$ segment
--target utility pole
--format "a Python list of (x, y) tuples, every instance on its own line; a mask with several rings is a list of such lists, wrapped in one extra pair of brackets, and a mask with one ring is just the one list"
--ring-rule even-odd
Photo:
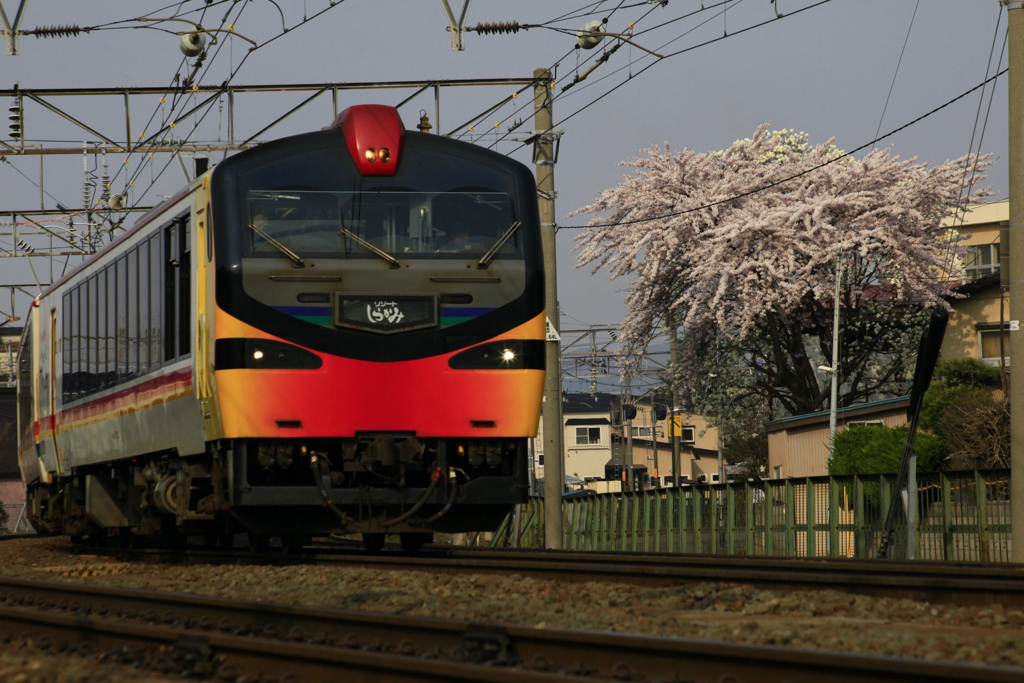
[[(1024, 10), (1024, 0), (1000, 0), (1001, 4), (1007, 6), (1009, 55), (1008, 113), (1009, 159), (1009, 215), (1010, 257), (1008, 278), (1010, 287), (1010, 359), (1016, 358), (1019, 367), (1024, 367), (1024, 335), (1015, 328), (1024, 317), (1024, 239), (1016, 232), (1024, 226)], [(1012, 562), (1024, 563), (1024, 375), (1010, 379), (1011, 433), (1011, 524)]]
[(554, 186), (554, 139), (551, 89), (552, 77), (548, 69), (536, 69), (534, 73), (535, 136), (534, 157), (536, 170), (545, 280), (545, 306), (547, 318), (547, 336), (545, 344), (546, 369), (543, 406), (545, 526), (545, 548), (555, 550), (562, 548), (562, 495), (564, 491), (563, 435), (558, 304), (557, 297)]
[(678, 353), (677, 333), (674, 315), (670, 312), (668, 317), (669, 323), (670, 343), (670, 408), (669, 412), (671, 421), (670, 435), (672, 447), (672, 466), (673, 486), (680, 486), (681, 454), (679, 429), (676, 424), (676, 414), (675, 409), (677, 400), (676, 389), (676, 378), (675, 378)]

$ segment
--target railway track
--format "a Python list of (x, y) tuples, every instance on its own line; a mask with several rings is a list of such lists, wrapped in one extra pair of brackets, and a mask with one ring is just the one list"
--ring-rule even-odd
[[(915, 561), (805, 559), (700, 555), (502, 550), (432, 545), (417, 553), (403, 553), (393, 545), (378, 553), (367, 553), (354, 543), (321, 542), (292, 554), (273, 553), (254, 555), (237, 552), (207, 551), (194, 549), (130, 551), (177, 559), (187, 556), (202, 562), (321, 563), (403, 570), (414, 569), (430, 572), (512, 574), (572, 582), (592, 581), (617, 582), (656, 587), (688, 582), (709, 581), (748, 584), (756, 587), (789, 590), (831, 589), (872, 596), (914, 600), (936, 604), (996, 605), (1024, 609), (1024, 565), (1000, 563), (954, 563)], [(125, 551), (100, 551), (118, 556)]]
[(355, 681), (585, 681), (769, 682), (902, 680), (907, 681), (1020, 681), (1020, 668), (916, 660), (604, 632), (529, 628), (451, 620), (320, 609), (9, 578), (0, 580), (0, 642), (6, 644), (32, 642), (45, 651), (67, 652), (126, 663), (162, 674), (217, 681), (288, 681), (292, 683), (345, 679)]
[(671, 585), (683, 581), (710, 581), (742, 583), (781, 589), (833, 589), (880, 597), (903, 598), (935, 603), (996, 604), (1024, 609), (1024, 565), (875, 560), (847, 560), (626, 553), (517, 551), (482, 549), (439, 549), (435, 546), (417, 555), (388, 552), (370, 555), (353, 551), (313, 550), (306, 556), (315, 561), (352, 563), (393, 568), (414, 568), (433, 571), (515, 573), (565, 581), (612, 581), (651, 586)]

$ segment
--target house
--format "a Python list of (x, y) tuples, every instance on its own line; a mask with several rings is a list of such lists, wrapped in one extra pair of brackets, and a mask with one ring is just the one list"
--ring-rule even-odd
[(620, 403), (618, 397), (604, 393), (591, 394), (566, 394), (563, 398), (563, 447), (565, 451), (564, 474), (584, 480), (606, 479), (606, 467), (612, 459), (612, 433), (613, 419), (618, 423), (617, 414)]
[[(587, 487), (604, 490), (620, 490), (615, 486), (597, 483), (602, 481), (624, 483), (627, 488), (669, 485), (675, 478), (672, 460), (672, 438), (678, 436), (680, 443), (680, 483), (691, 481), (716, 481), (718, 469), (717, 430), (702, 417), (680, 410), (669, 421), (667, 405), (646, 398), (632, 404), (637, 412), (631, 420), (624, 415), (622, 396), (604, 393), (588, 394), (563, 394), (563, 424), (564, 474), (583, 481)], [(543, 427), (542, 423), (533, 450), (535, 455), (533, 469), (534, 480), (543, 479)]]
[[(637, 402), (637, 415), (631, 422), (632, 450), (631, 464), (637, 467), (645, 467), (648, 475), (660, 485), (673, 483), (672, 439), (678, 437), (680, 445), (680, 483), (701, 481), (716, 482), (718, 475), (718, 429), (710, 425), (705, 417), (691, 413), (679, 408), (673, 411), (672, 420), (668, 420), (667, 405), (648, 401)], [(667, 414), (660, 421), (656, 419), (655, 406), (662, 406)]]
[(16, 365), (23, 328), (0, 326), (0, 387), (14, 387), (16, 380)]
[(1002, 201), (976, 207), (954, 228), (967, 235), (963, 242), (970, 250), (964, 261), (966, 280), (956, 291), (963, 297), (951, 300), (954, 310), (950, 317), (941, 349), (941, 359), (975, 358), (989, 365), (999, 366), (1001, 350), (1009, 367), (1009, 294), (1002, 288), (999, 259), (1000, 227), (1009, 223), (1009, 201)]

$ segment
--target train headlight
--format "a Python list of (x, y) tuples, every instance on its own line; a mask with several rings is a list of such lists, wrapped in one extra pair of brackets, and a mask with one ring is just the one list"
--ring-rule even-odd
[(367, 162), (372, 163), (377, 160), (377, 150), (371, 147), (366, 149), (364, 154)]
[(391, 151), (387, 148), (381, 148), (378, 154), (378, 158), (380, 162), (385, 164), (389, 162), (391, 158)]
[(261, 339), (228, 338), (215, 340), (214, 362), (216, 370), (239, 369), (316, 369), (322, 367), (322, 360), (318, 355), (295, 345), (273, 340)]
[(503, 340), (476, 345), (454, 355), (449, 360), (449, 367), (456, 369), (534, 369), (543, 370), (545, 366), (543, 340)]

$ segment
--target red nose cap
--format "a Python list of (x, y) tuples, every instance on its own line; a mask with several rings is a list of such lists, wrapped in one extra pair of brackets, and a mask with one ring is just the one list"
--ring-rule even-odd
[(361, 174), (365, 176), (391, 176), (395, 174), (404, 141), (405, 129), (396, 108), (384, 105), (357, 105), (345, 109), (335, 120), (331, 127), (341, 129), (351, 156)]

